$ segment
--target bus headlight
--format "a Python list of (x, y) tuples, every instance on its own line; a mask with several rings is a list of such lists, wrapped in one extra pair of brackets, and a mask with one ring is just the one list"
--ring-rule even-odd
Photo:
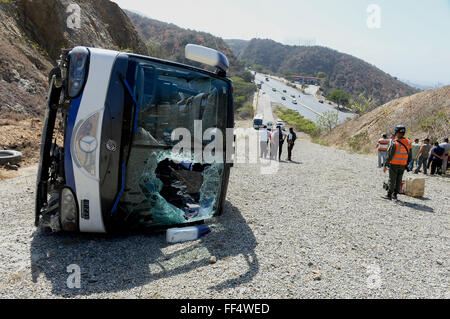
[(60, 211), (62, 230), (70, 232), (77, 231), (78, 225), (78, 211), (77, 206), (76, 199), (74, 195), (70, 189), (64, 188), (61, 193)]
[(89, 52), (86, 48), (82, 47), (76, 47), (69, 53), (70, 61), (69, 71), (68, 78), (68, 94), (70, 98), (74, 98), (79, 95), (83, 87), (86, 80), (87, 71), (88, 67), (89, 56)]

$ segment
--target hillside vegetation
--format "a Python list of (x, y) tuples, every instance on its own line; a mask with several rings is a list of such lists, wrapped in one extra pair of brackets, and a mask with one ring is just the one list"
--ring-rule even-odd
[(405, 125), (407, 128), (407, 137), (413, 139), (417, 138), (422, 139), (429, 137), (432, 141), (441, 140), (445, 137), (450, 137), (450, 85), (440, 89), (424, 91), (415, 95), (394, 100), (356, 119), (343, 124), (337, 127), (328, 134), (321, 138), (327, 143), (354, 151), (367, 153), (376, 152), (376, 145), (378, 140), (382, 134), (392, 134), (396, 125)]
[(237, 57), (254, 66), (258, 66), (273, 73), (287, 77), (293, 74), (300, 75), (319, 76), (323, 77), (322, 86), (327, 96), (337, 89), (344, 90), (353, 98), (357, 98), (362, 93), (377, 100), (379, 105), (386, 103), (391, 100), (416, 93), (417, 90), (400, 81), (372, 65), (357, 58), (325, 47), (315, 46), (289, 46), (270, 40), (254, 39), (247, 42), (239, 40), (227, 40)]

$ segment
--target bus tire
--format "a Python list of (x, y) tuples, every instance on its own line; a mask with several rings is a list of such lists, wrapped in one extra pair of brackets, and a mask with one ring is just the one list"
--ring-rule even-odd
[(22, 153), (16, 151), (6, 150), (0, 150), (0, 165), (4, 165), (8, 164), (8, 163), (12, 165), (17, 164), (22, 160)]

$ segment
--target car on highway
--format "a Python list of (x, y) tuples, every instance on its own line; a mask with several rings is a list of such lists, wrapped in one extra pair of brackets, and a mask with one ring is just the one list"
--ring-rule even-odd
[(265, 80), (268, 82), (270, 81), (270, 80), (267, 76)]
[(274, 88), (271, 89), (273, 90), (271, 91), (276, 92), (276, 89)]
[(287, 93), (287, 90), (283, 90), (283, 93)]
[(281, 126), (282, 127), (285, 125), (283, 120), (279, 119), (277, 121), (277, 127)]
[(283, 96), (282, 99), (284, 101), (286, 101), (286, 97)]
[(319, 103), (324, 104), (324, 101), (323, 100), (319, 100)]
[(298, 103), (296, 99), (293, 99), (292, 102), (293, 104), (297, 105)]
[[(50, 73), (49, 92), (43, 129), (35, 199), (35, 226), (55, 232), (116, 233), (142, 229), (181, 227), (199, 224), (223, 212), (232, 162), (226, 161), (226, 154), (216, 160), (195, 159), (191, 154), (206, 151), (209, 143), (214, 143), (217, 132), (232, 131), (234, 127), (233, 82), (227, 76), (229, 62), (224, 54), (209, 48), (188, 44), (185, 48), (186, 59), (208, 65), (217, 70), (213, 72), (202, 68), (130, 53), (81, 46), (63, 51), (57, 66)], [(210, 139), (192, 143), (190, 138), (197, 130), (196, 122), (202, 122), (201, 135), (209, 133)], [(189, 135), (184, 154), (171, 152), (181, 141), (185, 142), (185, 134)], [(235, 134), (224, 134), (219, 143), (229, 145)], [(60, 132), (63, 139), (54, 138)]]

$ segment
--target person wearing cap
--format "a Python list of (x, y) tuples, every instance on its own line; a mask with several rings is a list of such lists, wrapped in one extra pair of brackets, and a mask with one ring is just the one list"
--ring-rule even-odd
[(387, 157), (387, 152), (390, 146), (392, 140), (388, 139), (387, 134), (383, 134), (382, 138), (378, 141), (377, 147), (378, 151), (378, 167), (381, 168), (385, 165)]
[(384, 172), (386, 172), (389, 166), (389, 187), (388, 194), (383, 198), (390, 200), (398, 200), (398, 195), (400, 192), (404, 173), (412, 159), (411, 153), (412, 145), (411, 141), (405, 138), (404, 137), (406, 133), (406, 128), (400, 125), (395, 128), (395, 139), (391, 145), (388, 151), (388, 157), (384, 168)]
[(421, 168), (423, 167), (424, 173), (426, 175), (427, 175), (428, 169), (428, 160), (432, 146), (430, 143), (430, 139), (426, 138), (422, 146), (417, 155), (416, 159), (418, 163), (418, 165), (414, 173), (417, 174), (419, 173)]

